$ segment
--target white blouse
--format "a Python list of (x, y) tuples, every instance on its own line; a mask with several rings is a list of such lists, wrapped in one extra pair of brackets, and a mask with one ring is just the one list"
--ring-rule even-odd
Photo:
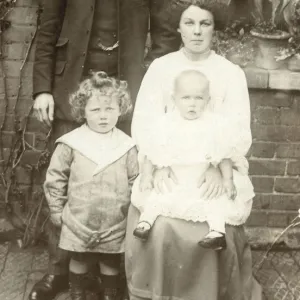
[(136, 143), (140, 150), (149, 145), (148, 137), (152, 137), (157, 129), (154, 125), (160, 119), (159, 117), (174, 109), (174, 104), (172, 100), (173, 83), (176, 76), (185, 70), (192, 69), (197, 70), (206, 75), (210, 83), (210, 107), (212, 111), (221, 115), (232, 123), (236, 131), (233, 135), (238, 134), (239, 139), (235, 139), (234, 149), (238, 156), (245, 156), (249, 149), (252, 141), (250, 125), (250, 106), (248, 90), (245, 76), (241, 68), (235, 65), (223, 57), (218, 55), (213, 50), (207, 59), (200, 61), (192, 61), (187, 58), (181, 50), (168, 54), (153, 61), (143, 79), (137, 98), (132, 123), (132, 135)]

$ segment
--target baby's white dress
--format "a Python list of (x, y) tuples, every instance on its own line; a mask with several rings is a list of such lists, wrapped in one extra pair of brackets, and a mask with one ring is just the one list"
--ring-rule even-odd
[[(249, 216), (252, 206), (252, 199), (254, 195), (253, 187), (247, 173), (248, 169), (248, 162), (244, 157), (238, 155), (237, 146), (240, 139), (238, 129), (221, 115), (207, 111), (197, 120), (187, 120), (182, 118), (176, 109), (158, 118), (152, 135), (145, 135), (141, 144), (140, 152), (147, 156), (153, 164), (159, 167), (171, 166), (178, 180), (178, 184), (172, 183), (172, 191), (165, 189), (165, 193), (157, 194), (154, 190), (140, 193), (139, 186), (139, 177), (133, 185), (131, 201), (133, 205), (141, 211), (142, 215), (149, 210), (154, 214), (196, 222), (211, 221), (223, 219), (227, 224), (236, 225), (244, 224)], [(217, 165), (223, 158), (229, 158), (233, 160), (238, 171), (234, 170), (234, 181), (237, 191), (237, 196), (235, 200), (230, 200), (226, 194), (211, 200), (206, 200), (201, 196), (202, 190), (196, 186), (200, 178), (206, 171), (211, 163)]]

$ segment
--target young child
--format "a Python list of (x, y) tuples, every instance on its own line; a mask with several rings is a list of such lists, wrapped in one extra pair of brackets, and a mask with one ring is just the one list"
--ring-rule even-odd
[[(203, 239), (199, 241), (199, 245), (217, 250), (226, 248), (225, 229), (225, 223), (239, 225), (245, 222), (251, 211), (253, 192), (253, 187), (247, 174), (248, 165), (246, 160), (243, 156), (238, 157), (238, 143), (239, 139), (238, 130), (219, 114), (213, 113), (209, 106), (209, 83), (206, 77), (201, 72), (194, 70), (186, 70), (177, 76), (174, 83), (173, 97), (174, 103), (174, 111), (166, 114), (157, 122), (158, 126), (155, 137), (147, 137), (148, 141), (144, 142), (145, 148), (139, 150), (143, 158), (141, 175), (134, 185), (132, 196), (132, 202), (141, 212), (140, 220), (134, 232), (135, 236), (146, 241), (156, 218), (160, 215), (197, 222), (207, 221), (210, 231)], [(204, 199), (201, 189), (197, 186), (199, 181), (211, 164), (220, 169), (223, 179), (223, 192), (219, 197), (209, 200)], [(177, 184), (173, 184), (169, 191), (165, 186), (165, 192), (158, 194), (153, 189), (153, 175), (154, 166), (158, 168), (169, 167), (176, 178)], [(240, 172), (234, 171), (232, 161), (236, 161)]]
[(70, 291), (72, 300), (86, 300), (84, 280), (90, 263), (99, 263), (104, 300), (115, 300), (117, 296), (120, 260), (120, 255), (124, 250), (124, 242), (127, 214), (130, 202), (131, 186), (138, 173), (137, 150), (131, 138), (115, 127), (119, 117), (128, 113), (131, 108), (131, 104), (126, 82), (121, 82), (109, 77), (103, 72), (97, 72), (80, 84), (78, 91), (71, 96), (70, 101), (76, 121), (85, 122), (82, 126), (63, 136), (56, 141), (57, 145), (52, 157), (47, 173), (44, 189), (50, 210), (52, 222), (61, 228), (59, 247), (70, 252), (71, 258), (69, 269)]

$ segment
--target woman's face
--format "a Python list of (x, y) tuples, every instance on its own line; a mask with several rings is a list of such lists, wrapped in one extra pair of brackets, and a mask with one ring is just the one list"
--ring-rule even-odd
[(203, 53), (210, 49), (212, 38), (214, 31), (214, 22), (213, 15), (208, 11), (192, 5), (183, 12), (181, 17), (178, 31), (181, 35), (182, 41), (186, 49), (193, 53)]

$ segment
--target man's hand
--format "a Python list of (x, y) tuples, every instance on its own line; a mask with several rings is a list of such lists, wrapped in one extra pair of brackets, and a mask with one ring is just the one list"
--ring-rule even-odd
[(236, 188), (234, 184), (233, 179), (224, 179), (223, 181), (223, 185), (225, 189), (227, 196), (228, 194), (229, 199), (234, 200), (236, 198), (237, 194)]
[(141, 192), (144, 192), (148, 190), (152, 190), (153, 186), (153, 179), (152, 175), (146, 174), (148, 175), (142, 174), (141, 175), (139, 187)]
[(198, 185), (199, 189), (201, 187), (203, 191), (201, 196), (206, 199), (210, 199), (221, 196), (225, 191), (223, 185), (223, 181), (221, 173), (219, 169), (212, 166), (211, 166), (199, 180)]
[(166, 186), (169, 192), (171, 192), (172, 188), (172, 182), (176, 184), (178, 183), (177, 177), (175, 175), (173, 171), (170, 167), (167, 167), (163, 168), (157, 169), (154, 171), (153, 178), (153, 182), (154, 188), (157, 193), (164, 193), (164, 185)]
[(41, 122), (50, 127), (54, 117), (54, 100), (52, 95), (48, 93), (42, 93), (38, 95), (37, 94), (33, 107), (36, 118)]

